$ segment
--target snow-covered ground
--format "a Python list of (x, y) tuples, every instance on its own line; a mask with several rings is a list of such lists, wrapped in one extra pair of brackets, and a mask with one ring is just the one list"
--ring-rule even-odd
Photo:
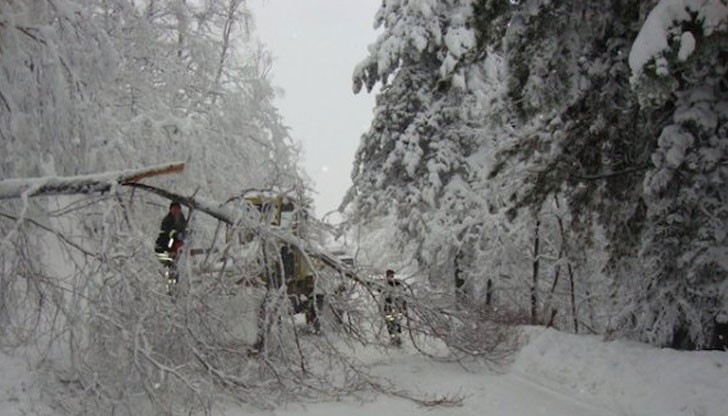
[[(433, 362), (418, 355), (407, 347), (365, 357), (374, 365), (375, 373), (387, 377), (414, 393), (464, 397), (463, 406), (424, 408), (410, 401), (383, 395), (373, 396), (366, 400), (347, 398), (337, 402), (288, 404), (274, 411), (264, 411), (220, 403), (214, 414), (226, 416), (261, 415), (328, 415), (465, 415), (514, 416), (518, 415), (589, 416), (672, 416), (725, 416), (728, 412), (728, 352), (680, 352), (621, 341), (605, 342), (598, 337), (570, 335), (539, 328), (526, 328), (530, 340), (515, 358), (513, 364), (503, 373), (465, 367), (460, 365)], [(53, 414), (42, 402), (34, 377), (22, 360), (0, 354), (0, 416), (16, 416), (30, 414)]]

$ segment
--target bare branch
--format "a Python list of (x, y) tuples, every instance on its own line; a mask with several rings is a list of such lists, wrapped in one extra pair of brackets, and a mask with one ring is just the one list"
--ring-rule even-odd
[(590, 175), (584, 175), (576, 173), (569, 173), (570, 176), (578, 179), (592, 181), (606, 179), (610, 178), (634, 173), (646, 170), (651, 166), (647, 165), (642, 165), (619, 171), (613, 172), (607, 172), (598, 174)]
[(97, 253), (93, 253), (87, 250), (78, 244), (74, 242), (69, 239), (62, 233), (49, 227), (44, 225), (37, 221), (26, 217), (20, 218), (1, 212), (0, 213), (0, 217), (4, 217), (11, 220), (16, 221), (23, 221), (28, 222), (44, 230), (53, 234), (70, 246), (76, 249), (85, 255), (90, 257), (99, 258), (99, 256)]

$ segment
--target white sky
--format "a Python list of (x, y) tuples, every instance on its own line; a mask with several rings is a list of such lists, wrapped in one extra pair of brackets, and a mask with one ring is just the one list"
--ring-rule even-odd
[(382, 0), (252, 0), (248, 4), (255, 14), (257, 34), (275, 56), (273, 75), (274, 85), (284, 88), (286, 94), (275, 102), (291, 131), (292, 138), (304, 144), (304, 166), (318, 193), (315, 197), (316, 213), (319, 217), (338, 206), (351, 183), (350, 175), (354, 156), (362, 134), (370, 128), (375, 96), (365, 93), (353, 95), (351, 77), (355, 66), (367, 56), (367, 45), (375, 42), (377, 34), (373, 28), (374, 16)]

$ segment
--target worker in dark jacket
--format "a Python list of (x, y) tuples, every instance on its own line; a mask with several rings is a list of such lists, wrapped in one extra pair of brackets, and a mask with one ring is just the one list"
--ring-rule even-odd
[(391, 338), (393, 344), (397, 346), (401, 344), (401, 333), (402, 331), (401, 322), (407, 311), (407, 305), (404, 299), (404, 286), (402, 282), (395, 277), (394, 271), (390, 269), (386, 271), (386, 279), (383, 291), (384, 298), (383, 309), (388, 332)]
[(161, 262), (167, 266), (171, 266), (174, 262), (183, 244), (186, 230), (186, 220), (182, 212), (179, 202), (171, 202), (168, 213), (163, 219), (161, 224), (160, 231), (155, 244), (155, 251)]

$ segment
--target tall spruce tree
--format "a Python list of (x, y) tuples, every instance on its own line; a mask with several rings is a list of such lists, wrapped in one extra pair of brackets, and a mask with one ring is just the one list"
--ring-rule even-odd
[(469, 126), (467, 108), (462, 108), (462, 103), (467, 100), (466, 75), (462, 68), (463, 63), (471, 59), (475, 42), (470, 20), (472, 15), (469, 1), (402, 1), (385, 1), (376, 17), (377, 25), (383, 26), (384, 33), (370, 49), (370, 55), (356, 70), (354, 76), (355, 93), (365, 86), (370, 90), (379, 82), (381, 88), (371, 129), (363, 137), (356, 155), (352, 177), (354, 184), (350, 193), (356, 221), (364, 221), (377, 215), (396, 215), (400, 239), (417, 245), (417, 257), (426, 272), (441, 276), (443, 271), (450, 269), (462, 231), (451, 227), (463, 223), (462, 215), (470, 211), (462, 204), (462, 188), (469, 178), (469, 169), (465, 160), (475, 149), (473, 128)]
[(634, 329), (642, 339), (658, 344), (684, 348), (709, 348), (717, 341), (716, 324), (724, 322), (728, 308), (728, 240), (725, 235), (728, 228), (728, 186), (728, 80), (728, 3), (717, 1), (659, 2), (646, 17), (644, 25), (632, 48), (630, 63), (634, 72), (633, 85), (644, 112), (659, 107), (670, 109), (667, 123), (656, 136), (656, 145), (652, 148), (651, 162), (643, 180), (643, 193), (646, 210), (639, 255), (643, 267), (640, 275), (641, 289), (632, 303)]

